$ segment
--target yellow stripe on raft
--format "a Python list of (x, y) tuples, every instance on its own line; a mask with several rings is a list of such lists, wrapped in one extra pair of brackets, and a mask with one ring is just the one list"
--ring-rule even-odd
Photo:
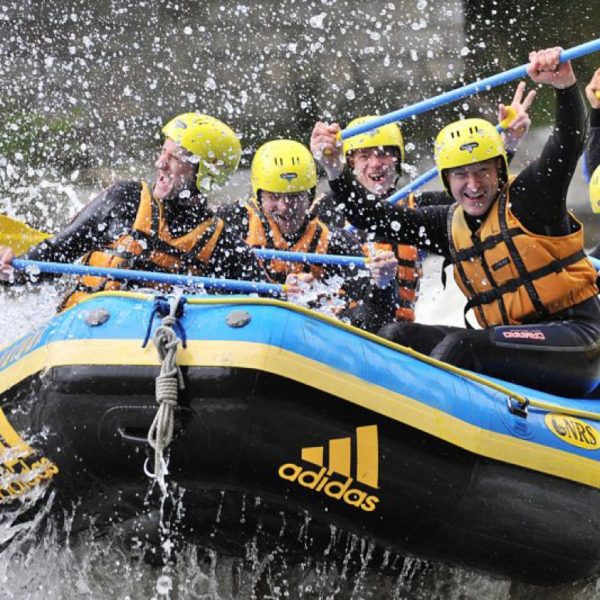
[[(244, 306), (263, 305), (276, 306), (324, 322), (382, 346), (390, 348), (397, 352), (410, 356), (420, 361), (434, 366), (444, 371), (449, 372), (504, 394), (523, 405), (527, 405), (548, 411), (583, 418), (600, 421), (600, 414), (589, 411), (576, 409), (571, 406), (565, 407), (547, 402), (528, 398), (504, 385), (496, 383), (481, 375), (462, 369), (420, 353), (412, 349), (395, 343), (326, 315), (319, 313), (307, 308), (284, 301), (257, 297), (223, 297), (219, 296), (201, 297), (187, 296), (187, 302), (191, 305), (231, 305)], [(100, 292), (87, 297), (81, 302), (86, 302), (95, 298), (112, 296), (152, 302), (154, 297), (148, 293), (115, 291), (117, 292)], [(70, 310), (79, 305), (74, 305)]]
[[(189, 341), (187, 349), (180, 349), (177, 362), (183, 366), (232, 367), (253, 369), (268, 372), (303, 383), (310, 381), (312, 387), (355, 404), (380, 415), (408, 425), (452, 444), (479, 455), (553, 475), (594, 487), (600, 488), (600, 462), (502, 434), (482, 429), (406, 396), (389, 390), (300, 355), (272, 346), (250, 342), (232, 341)], [(67, 365), (159, 365), (155, 347), (141, 348), (139, 340), (63, 340), (37, 350), (3, 372), (0, 392), (5, 391), (23, 379), (45, 369)]]

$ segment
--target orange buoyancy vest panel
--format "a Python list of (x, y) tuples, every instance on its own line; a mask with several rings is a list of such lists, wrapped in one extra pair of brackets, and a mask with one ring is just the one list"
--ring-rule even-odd
[(395, 311), (395, 319), (398, 321), (408, 321), (413, 322), (415, 319), (415, 308), (422, 271), (418, 249), (414, 246), (400, 244), (396, 245), (385, 243), (375, 242), (377, 243), (366, 243), (362, 245), (363, 253), (369, 258), (371, 258), (380, 251), (393, 251), (398, 261), (398, 266), (396, 276), (399, 292), (400, 299), (397, 307)]
[[(83, 258), (82, 263), (88, 266), (130, 269), (135, 265), (147, 270), (195, 275), (200, 275), (203, 271), (198, 265), (207, 265), (217, 244), (224, 226), (223, 221), (217, 217), (210, 217), (182, 236), (175, 238), (171, 234), (164, 216), (162, 203), (153, 197), (146, 182), (142, 182), (139, 207), (131, 231), (124, 234), (101, 250), (92, 250)], [(121, 282), (94, 276), (81, 276), (74, 292), (63, 301), (60, 311), (77, 303), (93, 292), (122, 289)]]
[[(401, 244), (395, 245), (377, 242), (363, 244), (362, 248), (365, 255), (370, 258), (378, 251), (393, 251), (398, 261), (398, 266), (396, 278), (398, 284), (400, 299), (399, 305), (395, 311), (395, 320), (400, 321), (408, 321), (413, 322), (415, 318), (415, 306), (418, 296), (418, 291), (422, 274), (422, 269), (419, 252), (416, 246)], [(400, 200), (396, 205), (411, 208), (415, 207), (414, 195), (410, 194), (407, 198)]]
[(569, 214), (570, 234), (562, 236), (547, 236), (534, 233), (526, 229), (510, 210), (509, 184), (494, 202), (478, 231), (473, 233), (466, 222), (463, 209), (455, 204), (449, 210), (449, 243), (455, 278), (462, 291), (468, 299), (465, 312), (474, 307), (478, 322), (483, 327), (502, 325), (515, 325), (542, 321), (557, 313), (580, 303), (597, 294), (597, 273), (584, 252), (583, 226)]
[[(302, 235), (295, 243), (291, 244), (286, 241), (275, 222), (259, 210), (252, 201), (245, 205), (248, 213), (248, 233), (245, 240), (249, 246), (257, 248), (268, 248), (285, 251), (326, 254), (328, 249), (330, 234), (328, 227), (315, 218), (309, 221)], [(322, 279), (325, 275), (324, 269), (317, 265), (309, 265), (302, 263), (294, 263), (275, 259), (262, 262), (269, 274), (277, 281), (291, 273), (309, 272), (317, 279)]]

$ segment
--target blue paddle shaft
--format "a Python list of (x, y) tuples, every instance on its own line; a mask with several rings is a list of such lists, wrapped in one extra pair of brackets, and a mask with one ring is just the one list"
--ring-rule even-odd
[[(52, 274), (83, 275), (102, 277), (118, 280), (149, 281), (174, 285), (203, 287), (207, 289), (219, 289), (244, 293), (262, 293), (281, 294), (285, 293), (284, 286), (277, 284), (193, 276), (180, 275), (123, 269), (92, 267), (82, 265), (37, 261), (21, 259), (13, 259), (12, 266), (19, 270), (29, 270)], [(286, 260), (290, 262), (306, 262), (312, 264), (330, 264), (354, 266), (365, 269), (367, 262), (366, 257), (302, 253), (287, 253), (283, 251), (265, 250), (259, 250), (263, 258), (276, 258)], [(600, 272), (600, 260), (590, 256), (590, 260), (596, 269)]]
[(348, 256), (325, 254), (294, 252), (280, 251), (268, 249), (254, 249), (255, 254), (258, 258), (270, 260), (271, 259), (279, 259), (291, 262), (302, 262), (310, 264), (353, 266), (360, 268), (366, 268), (366, 258), (361, 256)]
[(588, 254), (588, 257), (595, 269), (600, 272), (600, 259), (594, 258), (596, 257), (590, 256)]
[[(452, 102), (527, 76), (528, 63), (487, 78), (450, 91), (373, 119), (365, 123), (344, 129), (340, 134), (342, 139), (347, 139), (351, 137), (371, 130), (386, 124), (399, 121), (422, 113)], [(600, 38), (563, 51), (559, 61), (566, 62), (596, 52), (600, 50)]]
[(118, 280), (148, 281), (190, 287), (203, 287), (207, 289), (218, 289), (246, 293), (259, 293), (284, 294), (284, 289), (282, 285), (268, 283), (183, 275), (152, 272), (148, 271), (93, 267), (81, 265), (38, 261), (19, 259), (13, 259), (12, 266), (19, 270), (37, 271), (44, 273), (94, 276)]

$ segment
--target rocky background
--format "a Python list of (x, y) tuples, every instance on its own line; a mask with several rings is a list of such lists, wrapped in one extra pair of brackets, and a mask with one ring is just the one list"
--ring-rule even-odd
[[(316, 119), (337, 120), (344, 124), (357, 115), (384, 113), (526, 62), (528, 49), (558, 44), (569, 47), (600, 36), (600, 14), (593, 2), (550, 0), (523, 3), (512, 0), (372, 0), (367, 3), (348, 0), (285, 0), (184, 2), (180, 0), (5, 0), (0, 6), (0, 204), (0, 210), (27, 218), (31, 223), (58, 227), (88, 195), (118, 178), (152, 177), (152, 163), (161, 142), (160, 127), (167, 119), (186, 110), (201, 110), (225, 120), (242, 136), (244, 151), (242, 167), (247, 167), (258, 144), (273, 137), (292, 137), (306, 143)], [(403, 123), (411, 176), (430, 166), (432, 136), (440, 126), (462, 115), (480, 114), (493, 120), (498, 99), (511, 100), (512, 86), (503, 87)], [(549, 124), (552, 118), (552, 94), (543, 90), (534, 108), (535, 125)], [(241, 171), (223, 197), (231, 198), (247, 193), (247, 173)], [(583, 82), (600, 62), (600, 56), (578, 61), (577, 67)], [(582, 180), (573, 200), (585, 213), (585, 185)], [(535, 153), (539, 135), (530, 137), (531, 153)]]

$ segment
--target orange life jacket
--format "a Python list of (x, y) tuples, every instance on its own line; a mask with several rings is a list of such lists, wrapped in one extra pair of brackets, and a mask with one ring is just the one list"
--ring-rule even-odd
[(455, 279), (468, 300), (464, 314), (473, 307), (479, 324), (483, 327), (502, 325), (515, 325), (545, 320), (552, 315), (582, 302), (599, 293), (596, 284), (597, 273), (584, 253), (583, 227), (573, 216), (569, 215), (571, 233), (563, 236), (549, 236), (537, 234), (527, 230), (510, 210), (509, 184), (494, 202), (478, 231), (473, 233), (466, 222), (463, 209), (457, 205), (451, 206), (449, 214), (449, 243)]
[[(364, 254), (368, 257), (372, 257), (378, 251), (393, 251), (398, 261), (398, 266), (396, 278), (399, 290), (400, 302), (395, 312), (395, 320), (400, 321), (408, 321), (413, 322), (415, 318), (415, 306), (418, 296), (418, 291), (422, 273), (422, 269), (419, 252), (416, 246), (400, 244), (378, 243), (367, 243), (362, 246)], [(398, 205), (413, 209), (415, 205), (414, 195), (410, 194), (407, 198), (400, 200)]]
[(376, 242), (377, 243), (366, 243), (362, 245), (363, 253), (370, 258), (380, 251), (393, 251), (398, 261), (398, 265), (396, 277), (398, 285), (400, 300), (399, 304), (395, 311), (395, 319), (398, 321), (408, 321), (413, 322), (415, 319), (415, 306), (422, 271), (418, 249), (414, 246), (404, 245), (400, 244), (396, 245)]
[[(224, 223), (220, 218), (211, 217), (200, 223), (192, 230), (177, 238), (172, 236), (164, 217), (162, 203), (153, 197), (146, 182), (142, 182), (139, 207), (131, 230), (101, 250), (92, 250), (83, 258), (82, 263), (88, 266), (129, 269), (135, 266), (142, 269), (173, 273), (183, 273), (193, 275), (201, 275), (204, 271), (199, 265), (207, 266), (223, 229)], [(59, 310), (63, 310), (79, 302), (91, 293), (107, 290), (117, 290), (122, 288), (122, 282), (94, 276), (82, 276), (78, 281), (76, 289), (63, 301)]]
[[(276, 223), (259, 210), (254, 201), (250, 201), (245, 205), (248, 215), (248, 233), (245, 239), (246, 243), (252, 247), (259, 248), (270, 248), (283, 251), (304, 252), (326, 254), (328, 249), (330, 234), (328, 227), (315, 218), (310, 220), (301, 237), (293, 244), (289, 244), (282, 235)], [(262, 261), (270, 276), (275, 280), (279, 281), (284, 280), (287, 275), (292, 273), (309, 272), (317, 279), (322, 279), (325, 274), (324, 269), (317, 265), (308, 265), (301, 263), (293, 263), (281, 260), (274, 259), (267, 261)]]

